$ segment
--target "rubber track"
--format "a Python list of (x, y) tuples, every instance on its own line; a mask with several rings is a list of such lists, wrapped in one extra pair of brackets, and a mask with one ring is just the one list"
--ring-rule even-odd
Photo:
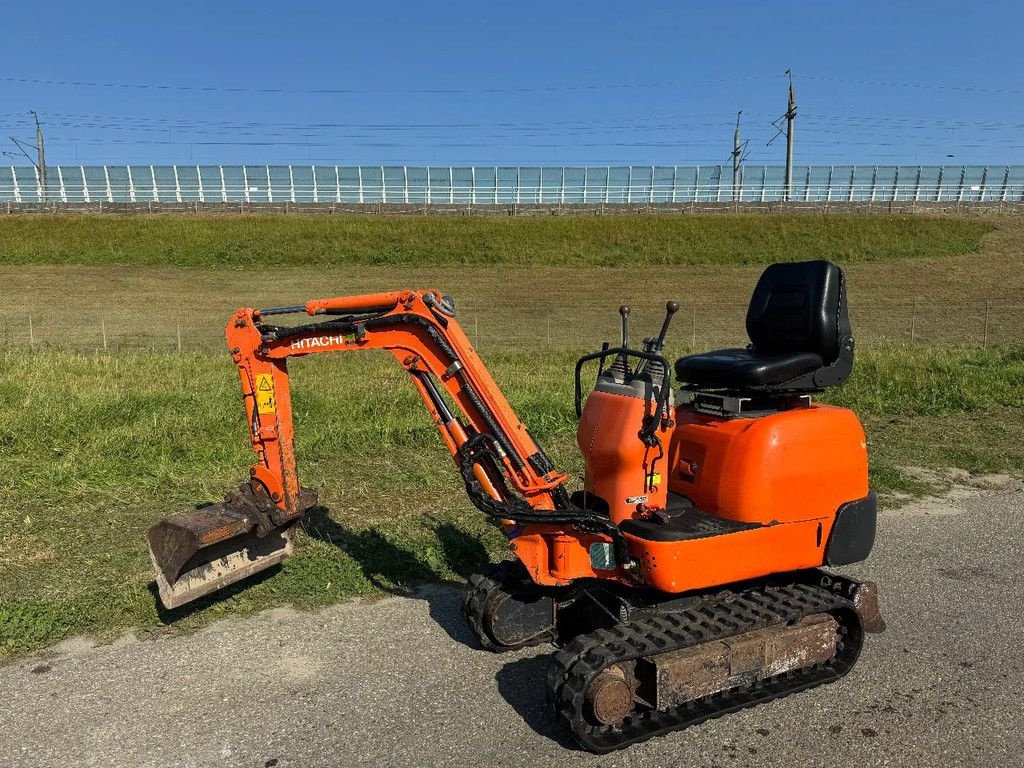
[(497, 642), (490, 634), (485, 625), (485, 617), (489, 608), (489, 599), (498, 592), (513, 594), (509, 589), (521, 586), (536, 589), (523, 566), (517, 561), (504, 561), (484, 567), (482, 573), (469, 576), (468, 586), (463, 599), (463, 615), (484, 649), (497, 653), (549, 643), (552, 639), (550, 634), (543, 634), (519, 644), (507, 645)]
[[(736, 593), (719, 594), (685, 611), (638, 616), (632, 622), (578, 636), (556, 654), (548, 676), (548, 698), (560, 723), (569, 730), (583, 748), (596, 753), (605, 753), (732, 712), (836, 680), (851, 669), (863, 644), (863, 628), (850, 599), (843, 595), (845, 582), (833, 582), (820, 573), (821, 584), (812, 581), (757, 587)], [(827, 662), (707, 696), (669, 709), (636, 711), (614, 727), (591, 724), (584, 713), (584, 693), (597, 674), (610, 665), (719, 640), (772, 625), (793, 622), (809, 614), (830, 612), (841, 625), (837, 655)]]

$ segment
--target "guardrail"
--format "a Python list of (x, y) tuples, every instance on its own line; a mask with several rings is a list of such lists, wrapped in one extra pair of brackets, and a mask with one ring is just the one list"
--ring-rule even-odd
[(802, 166), (794, 169), (794, 182), (787, 188), (782, 166), (743, 166), (738, 183), (734, 185), (731, 166), (465, 167), (274, 165), (267, 166), (151, 165), (94, 166), (49, 166), (45, 186), (33, 166), (0, 166), (0, 204), (179, 203), (280, 203), (504, 205), (647, 204), (698, 203), (829, 202), (1024, 203), (1024, 166)]

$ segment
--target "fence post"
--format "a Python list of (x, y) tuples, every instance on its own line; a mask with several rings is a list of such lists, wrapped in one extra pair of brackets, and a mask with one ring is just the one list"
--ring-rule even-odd
[(101, 319), (101, 327), (103, 348), (105, 353), (107, 352), (108, 348), (107, 335), (105, 327), (105, 319)]
[(34, 348), (34, 332), (32, 318), (30, 314), (28, 317), (29, 334), (30, 350), (31, 352)]
[(916, 337), (916, 322), (917, 302), (916, 297), (913, 302), (912, 316), (911, 329), (911, 343), (912, 347), (915, 343)]
[(182, 348), (181, 329), (180, 320), (179, 320), (176, 327), (177, 333), (177, 350), (179, 354), (182, 352)]
[(984, 324), (984, 334), (983, 349), (987, 349), (989, 336), (989, 326), (991, 305), (991, 301), (990, 299), (986, 301), (986, 308)]

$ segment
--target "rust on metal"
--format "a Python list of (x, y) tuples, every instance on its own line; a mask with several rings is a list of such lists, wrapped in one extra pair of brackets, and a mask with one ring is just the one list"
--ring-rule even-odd
[(590, 713), (596, 721), (606, 725), (617, 725), (632, 711), (634, 702), (632, 676), (622, 665), (613, 665), (599, 672), (587, 689), (585, 698)]
[(273, 506), (261, 484), (254, 482), (228, 494), (224, 502), (200, 508), (192, 512), (167, 518), (151, 527), (148, 534), (150, 555), (154, 568), (161, 601), (166, 608), (174, 608), (278, 564), (292, 553), (294, 524), (316, 501), (315, 492), (303, 490), (300, 494), (301, 507), (276, 526), (267, 510)]
[(865, 581), (858, 585), (853, 599), (854, 607), (861, 619), (865, 631), (872, 633), (882, 633), (886, 628), (886, 624), (881, 615), (878, 599), (878, 585), (872, 581)]
[(751, 684), (763, 679), (826, 662), (837, 654), (838, 623), (830, 614), (813, 614), (792, 625), (778, 625), (644, 659), (641, 663), (652, 666), (656, 683), (656, 708), (663, 709), (739, 686)]

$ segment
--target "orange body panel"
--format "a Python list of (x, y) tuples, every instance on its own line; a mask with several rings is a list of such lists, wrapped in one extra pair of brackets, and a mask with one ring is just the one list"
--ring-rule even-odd
[[(649, 502), (652, 507), (665, 506), (667, 490), (689, 497), (702, 512), (762, 526), (721, 535), (677, 541), (654, 541), (626, 533), (629, 550), (640, 565), (638, 577), (646, 584), (661, 591), (679, 593), (820, 565), (838, 507), (868, 495), (868, 471), (865, 434), (856, 416), (850, 410), (824, 405), (811, 405), (752, 418), (724, 418), (702, 414), (685, 405), (676, 409), (676, 425), (670, 437), (666, 476)], [(625, 497), (641, 493), (651, 456), (636, 435), (644, 413), (643, 400), (595, 391), (587, 401), (577, 438), (587, 464), (586, 488), (608, 502), (615, 522), (642, 515), (635, 505), (625, 503)], [(575, 579), (597, 575), (579, 556)], [(537, 551), (535, 560), (547, 562), (550, 553)], [(560, 575), (573, 579), (564, 569)]]
[(610, 539), (599, 534), (590, 534), (578, 531), (567, 531), (558, 526), (550, 525), (531, 525), (523, 527), (523, 532), (510, 542), (510, 547), (526, 568), (531, 577), (536, 583), (547, 586), (565, 585), (576, 579), (585, 578), (601, 578), (629, 582), (618, 570), (595, 570), (591, 564), (589, 548), (593, 543), (609, 543)]
[(644, 581), (650, 586), (665, 592), (677, 593), (733, 583), (770, 574), (820, 566), (823, 560), (824, 548), (833, 519), (824, 519), (773, 525), (707, 538), (675, 542), (656, 542), (627, 535), (631, 551), (639, 558)]
[[(668, 469), (667, 457), (660, 448), (647, 446), (638, 435), (651, 404), (643, 399), (594, 390), (588, 397), (577, 432), (577, 441), (586, 465), (585, 488), (608, 502), (611, 519), (616, 523), (634, 516), (640, 507), (665, 508), (669, 483), (662, 480)], [(661, 428), (657, 434), (667, 449), (670, 432)]]
[(735, 520), (762, 523), (798, 521), (833, 517), (839, 505), (868, 495), (868, 470), (865, 435), (856, 415), (847, 409), (815, 404), (808, 408), (798, 408), (755, 418), (724, 419), (700, 414), (685, 405), (676, 409), (676, 425), (671, 444), (669, 489), (692, 499), (700, 510)]

